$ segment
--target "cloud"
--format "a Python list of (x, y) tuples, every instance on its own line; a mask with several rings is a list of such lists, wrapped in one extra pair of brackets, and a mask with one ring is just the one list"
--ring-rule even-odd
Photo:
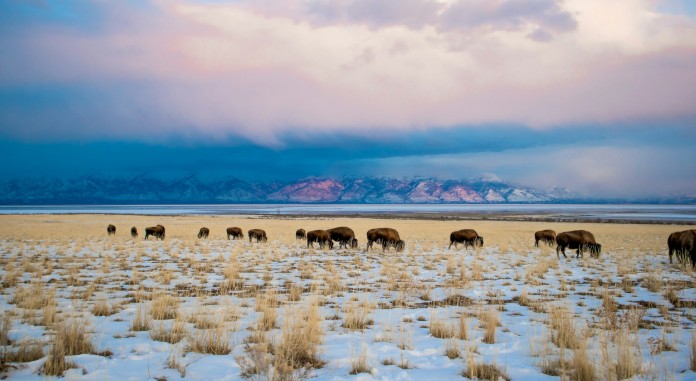
[(220, 140), (214, 143), (195, 142), (195, 138), (153, 143), (103, 141), (71, 143), (45, 143), (0, 141), (0, 149), (9, 165), (0, 167), (0, 179), (30, 176), (68, 177), (109, 173), (132, 175), (143, 173), (155, 175), (197, 173), (202, 176), (221, 177), (231, 176), (264, 181), (296, 179), (308, 176), (327, 176), (338, 177), (360, 175), (398, 177), (424, 176), (451, 179), (476, 178), (483, 174), (496, 174), (502, 179), (543, 189), (555, 186), (562, 186), (593, 196), (620, 197), (664, 196), (677, 192), (690, 192), (696, 188), (696, 155), (691, 143), (696, 137), (696, 132), (690, 124), (676, 124), (667, 126), (648, 125), (630, 128), (585, 127), (581, 129), (537, 130), (521, 127), (488, 127), (414, 131), (395, 136), (388, 131), (376, 131), (370, 138), (338, 133), (306, 133), (299, 131), (281, 136), (283, 147), (268, 148), (240, 139)]
[(311, 137), (326, 131), (368, 136), (387, 129), (395, 134), (439, 127), (509, 124), (545, 129), (582, 124), (626, 124), (631, 121), (696, 118), (692, 103), (696, 96), (696, 24), (691, 16), (661, 12), (652, 1), (542, 0), (475, 2), (404, 1), (371, 2), (360, 0), (325, 2), (295, 0), (274, 7), (271, 1), (229, 3), (178, 1), (96, 3), (76, 2), (74, 6), (48, 2), (46, 7), (24, 12), (13, 8), (20, 22), (6, 18), (0, 45), (0, 131), (1, 136), (48, 139), (163, 139), (180, 136), (211, 141), (239, 137), (269, 146), (282, 146), (282, 135), (299, 130)]

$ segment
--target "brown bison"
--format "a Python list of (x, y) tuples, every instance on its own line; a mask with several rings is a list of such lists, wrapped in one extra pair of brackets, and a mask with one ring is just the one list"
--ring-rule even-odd
[(244, 235), (242, 229), (238, 227), (230, 227), (226, 229), (226, 231), (228, 240), (229, 240), (231, 236), (233, 239), (240, 239), (244, 238)]
[(313, 247), (313, 243), (316, 242), (318, 243), (320, 248), (323, 248), (328, 245), (329, 249), (333, 249), (333, 242), (331, 236), (329, 232), (325, 230), (313, 230), (306, 233), (307, 247)]
[(370, 229), (367, 233), (367, 246), (366, 250), (369, 251), (372, 247), (373, 243), (377, 243), (382, 245), (383, 252), (389, 247), (394, 247), (398, 251), (402, 251), (405, 247), (405, 242), (401, 240), (399, 234), (395, 229), (389, 228), (376, 228), (374, 229)]
[(252, 229), (248, 230), (249, 242), (252, 242), (252, 239), (256, 239), (256, 242), (267, 242), (267, 238), (266, 233), (264, 230), (260, 229)]
[(696, 266), (696, 248), (695, 244), (696, 230), (687, 230), (679, 232), (675, 232), (670, 235), (668, 239), (669, 257), (671, 264), (672, 262), (672, 255), (676, 254), (678, 261), (684, 263), (688, 260), (691, 260), (692, 266)]
[(201, 227), (199, 231), (198, 236), (199, 239), (203, 238), (207, 239), (209, 235), (209, 229), (205, 227)]
[(534, 235), (535, 239), (535, 243), (534, 245), (535, 247), (539, 247), (539, 242), (541, 241), (549, 245), (549, 246), (553, 246), (556, 242), (556, 232), (553, 230), (547, 230), (549, 229), (545, 230), (537, 231)]
[(164, 226), (160, 225), (158, 225), (154, 227), (146, 227), (145, 230), (145, 235), (144, 239), (147, 240), (149, 236), (153, 236), (157, 239), (164, 240), (165, 236), (165, 230)]
[(483, 246), (483, 237), (479, 236), (475, 230), (471, 229), (463, 229), (461, 230), (455, 231), (450, 234), (450, 242), (449, 249), (454, 244), (456, 249), (459, 243), (463, 243), (465, 248), (465, 249), (470, 246), (473, 248), (477, 246)]
[(348, 248), (349, 245), (351, 248), (355, 248), (358, 246), (358, 242), (356, 238), (353, 230), (347, 227), (337, 227), (332, 229), (326, 230), (330, 235), (332, 241), (335, 241), (339, 243), (339, 248), (342, 247)]
[(131, 235), (133, 239), (137, 238), (138, 236), (138, 232), (136, 227), (132, 227), (131, 230)]
[(562, 253), (566, 259), (565, 248), (577, 249), (576, 259), (580, 257), (585, 249), (589, 250), (592, 257), (599, 257), (601, 250), (601, 245), (596, 242), (592, 233), (584, 230), (576, 230), (574, 231), (564, 232), (557, 235), (556, 238), (557, 247), (556, 248), (557, 256), (560, 260), (560, 253)]
[(110, 235), (115, 235), (116, 233), (116, 227), (114, 225), (110, 224), (107, 227), (107, 233), (110, 237)]
[(306, 239), (306, 231), (303, 229), (298, 229), (296, 232), (296, 240), (302, 240)]

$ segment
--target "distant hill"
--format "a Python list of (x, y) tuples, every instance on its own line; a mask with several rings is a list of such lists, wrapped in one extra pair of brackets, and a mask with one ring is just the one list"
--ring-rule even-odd
[(212, 180), (200, 179), (196, 174), (165, 179), (142, 175), (129, 177), (87, 176), (70, 179), (16, 179), (0, 182), (0, 204), (38, 205), (43, 204), (121, 204), (260, 203), (375, 203), (379, 204), (400, 203), (535, 203), (632, 202), (696, 203), (696, 196), (679, 196), (657, 200), (601, 200), (584, 197), (567, 189), (555, 188), (545, 190), (509, 183), (494, 177), (479, 178), (472, 180), (444, 180), (432, 178), (399, 178), (356, 177), (348, 178), (311, 177), (285, 182), (251, 182), (232, 177)]

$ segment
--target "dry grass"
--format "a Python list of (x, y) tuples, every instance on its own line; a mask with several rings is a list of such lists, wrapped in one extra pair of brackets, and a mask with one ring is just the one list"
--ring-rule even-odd
[(51, 346), (47, 360), (41, 368), (39, 373), (49, 376), (60, 376), (67, 370), (75, 367), (74, 364), (66, 359), (65, 338), (62, 336), (56, 335)]
[(361, 302), (353, 300), (344, 308), (343, 327), (350, 330), (363, 330), (374, 323), (373, 319), (369, 317), (371, 310), (370, 304), (365, 300)]
[(566, 306), (552, 308), (549, 314), (549, 323), (553, 330), (551, 337), (553, 343), (560, 348), (575, 349), (578, 342), (578, 337), (574, 323), (574, 319)]
[(482, 328), (484, 329), (484, 333), (483, 342), (487, 344), (495, 344), (495, 339), (496, 329), (500, 322), (500, 317), (497, 311), (493, 310), (487, 310), (480, 312), (478, 317)]
[(205, 329), (196, 329), (192, 336), (189, 338), (186, 350), (192, 352), (216, 355), (228, 355), (232, 350), (229, 335), (229, 330), (225, 325), (224, 321), (220, 318), (213, 328)]
[(90, 325), (88, 321), (83, 321), (75, 319), (64, 321), (56, 324), (56, 342), (62, 343), (64, 347), (64, 353), (68, 355), (89, 354), (94, 353), (94, 347), (92, 343), (92, 334), (90, 330)]
[(151, 338), (156, 341), (166, 342), (172, 344), (178, 343), (179, 342), (188, 336), (189, 333), (186, 327), (186, 323), (182, 320), (176, 319), (168, 328), (162, 321), (149, 331)]
[(150, 309), (150, 314), (154, 320), (168, 320), (177, 318), (178, 312), (179, 302), (178, 298), (162, 293), (157, 293), (152, 295), (152, 301)]
[(322, 368), (325, 363), (320, 356), (319, 346), (322, 342), (323, 332), (321, 328), (321, 319), (317, 302), (315, 298), (307, 308), (305, 313), (301, 313), (295, 309), (290, 307), (286, 308), (279, 341), (273, 345), (274, 359), (274, 369), (281, 375), (288, 375), (301, 368), (310, 369)]
[[(360, 335), (362, 331), (377, 342), (403, 350), (401, 358), (386, 358), (381, 364), (411, 369), (423, 359), (419, 357), (408, 358), (408, 350), (420, 351), (424, 335), (445, 339), (439, 352), (456, 362), (464, 356), (467, 374), (478, 379), (508, 378), (498, 365), (476, 363), (476, 350), (462, 351), (462, 345), (493, 344), (482, 352), (494, 351), (519, 332), (517, 322), (541, 326), (548, 348), (534, 354), (548, 371), (573, 380), (615, 379), (622, 377), (661, 379), (654, 364), (669, 361), (669, 349), (683, 349), (684, 319), (693, 319), (690, 299), (693, 280), (675, 280), (674, 273), (689, 277), (688, 270), (666, 264), (664, 236), (676, 226), (638, 225), (556, 224), (567, 230), (582, 228), (593, 231), (610, 254), (597, 259), (583, 258), (558, 261), (552, 248), (530, 249), (530, 235), (547, 223), (475, 221), (476, 228), (486, 236), (486, 247), (454, 254), (442, 249), (453, 221), (388, 220), (383, 222), (397, 228), (408, 244), (405, 253), (364, 253), (364, 241), (360, 250), (307, 251), (294, 237), (294, 230), (307, 221), (269, 218), (251, 220), (246, 218), (115, 216), (0, 216), (0, 264), (4, 297), (13, 303), (5, 318), (31, 324), (51, 338), (44, 349), (48, 355), (43, 374), (58, 375), (70, 367), (68, 352), (94, 353), (91, 335), (98, 343), (100, 322), (124, 320), (132, 331), (148, 331), (151, 339), (176, 344), (165, 364), (185, 376), (188, 356), (181, 350), (217, 355), (231, 353), (237, 329), (244, 336), (243, 355), (236, 358), (244, 376), (256, 379), (310, 378), (310, 370), (324, 365), (320, 351), (323, 335)], [(135, 241), (119, 236), (105, 239), (104, 220), (120, 225), (150, 226), (162, 222), (168, 229), (166, 241)], [(25, 339), (11, 344), (0, 320), (0, 342), (5, 341), (4, 361), (30, 361), (44, 354), (40, 342)], [(245, 241), (218, 241), (227, 225), (248, 226), (254, 223), (266, 229), (270, 236), (267, 245), (250, 245)], [(352, 226), (360, 239), (375, 219), (316, 219), (321, 226)], [(662, 333), (663, 339), (648, 341), (655, 360), (648, 365), (637, 350), (647, 336)], [(656, 306), (636, 305), (636, 295), (648, 292), (664, 301)], [(203, 225), (211, 227), (211, 240), (197, 243), (194, 233)], [(91, 334), (89, 324), (78, 333), (71, 321), (91, 321), (97, 332)], [(508, 306), (510, 292), (518, 304), (529, 308), (523, 315)], [(691, 338), (690, 366), (696, 371), (696, 339)], [(383, 315), (414, 308), (417, 313), (382, 319)], [(370, 372), (365, 349), (354, 359), (361, 370), (359, 358), (365, 357), (366, 371)], [(303, 304), (315, 297), (313, 317)], [(442, 296), (469, 295), (476, 291), (472, 300)], [(564, 298), (578, 302), (570, 312)], [(432, 309), (429, 321), (422, 315), (425, 308)], [(352, 370), (352, 364), (346, 362), (343, 375)], [(588, 330), (581, 329), (577, 322), (588, 323)], [(320, 310), (329, 317), (322, 324)], [(134, 332), (114, 335), (117, 340)], [(576, 276), (580, 270), (586, 277), (584, 281)]]
[(573, 354), (572, 364), (574, 369), (572, 379), (578, 381), (593, 381), (598, 380), (595, 369), (595, 366), (593, 362), (590, 358), (587, 349), (587, 340), (583, 338), (578, 341)]
[(472, 380), (499, 380), (510, 381), (511, 379), (504, 370), (503, 370), (495, 363), (488, 364), (486, 363), (478, 363), (473, 352), (467, 350), (466, 359), (466, 368), (462, 373), (463, 376)]
[(136, 310), (134, 319), (131, 320), (130, 331), (149, 331), (152, 325), (152, 320), (143, 305), (139, 303)]
[(349, 374), (354, 375), (362, 373), (370, 373), (372, 368), (367, 359), (367, 352), (364, 347), (358, 356), (351, 359), (351, 366)]
[(431, 312), (429, 331), (432, 337), (447, 339), (452, 338), (456, 336), (456, 330), (455, 326), (451, 323), (444, 320), (439, 320), (432, 309)]

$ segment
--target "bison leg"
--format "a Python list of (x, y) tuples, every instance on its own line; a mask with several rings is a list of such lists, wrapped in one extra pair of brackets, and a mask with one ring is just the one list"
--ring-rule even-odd
[(535, 239), (534, 247), (535, 245), (535, 247), (539, 247), (539, 239)]

